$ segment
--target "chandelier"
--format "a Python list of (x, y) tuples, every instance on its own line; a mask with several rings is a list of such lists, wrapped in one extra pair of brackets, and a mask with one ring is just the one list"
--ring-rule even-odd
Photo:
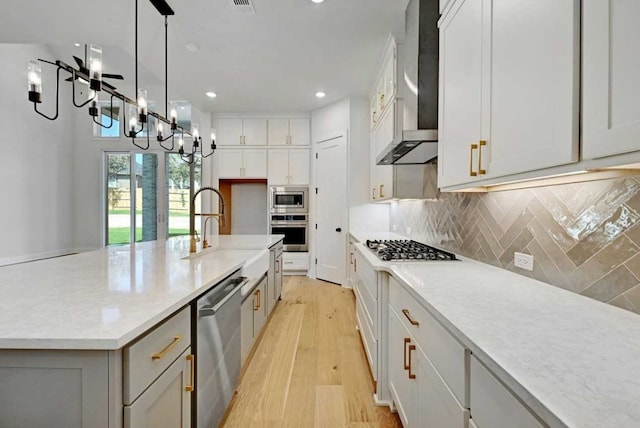
[[(138, 87), (138, 0), (135, 0), (135, 85), (136, 99), (132, 99), (117, 91), (115, 87), (104, 79), (124, 80), (121, 75), (103, 73), (102, 48), (94, 44), (85, 45), (85, 56), (84, 60), (74, 56), (76, 67), (71, 66), (60, 60), (52, 61), (40, 59), (30, 61), (28, 65), (28, 100), (33, 103), (35, 112), (51, 121), (58, 119), (59, 113), (60, 71), (71, 74), (67, 80), (72, 83), (73, 96), (72, 100), (74, 107), (81, 108), (89, 105), (88, 112), (94, 123), (106, 129), (113, 127), (113, 115), (110, 115), (110, 122), (107, 126), (99, 120), (98, 93), (104, 92), (110, 95), (111, 112), (113, 112), (114, 99), (120, 100), (123, 106), (121, 126), (124, 137), (131, 138), (133, 145), (142, 150), (149, 150), (151, 143), (150, 132), (146, 132), (146, 145), (140, 134), (149, 129), (150, 119), (156, 122), (156, 139), (161, 148), (169, 152), (175, 150), (175, 138), (178, 138), (178, 151), (183, 161), (192, 164), (198, 152), (203, 158), (211, 156), (216, 149), (215, 133), (211, 133), (210, 152), (205, 154), (202, 145), (202, 140), (196, 123), (190, 131), (179, 125), (177, 119), (177, 110), (175, 105), (169, 106), (168, 97), (168, 17), (175, 14), (165, 0), (149, 0), (164, 19), (165, 33), (165, 112), (164, 116), (149, 109), (147, 103), (147, 91)], [(42, 103), (42, 72), (41, 63), (49, 64), (56, 67), (56, 106), (54, 116), (49, 116), (38, 110), (38, 104)], [(89, 86), (88, 99), (80, 104), (76, 99), (76, 82)], [(184, 135), (192, 137), (192, 146), (190, 152), (184, 149)], [(127, 105), (131, 111), (128, 126), (125, 126)], [(165, 126), (169, 127), (165, 136)], [(166, 144), (171, 139), (171, 144)]]

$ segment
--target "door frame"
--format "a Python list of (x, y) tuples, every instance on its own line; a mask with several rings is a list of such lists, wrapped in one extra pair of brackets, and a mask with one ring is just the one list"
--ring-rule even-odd
[[(347, 157), (345, 162), (347, 183), (346, 190), (346, 213), (345, 217), (346, 221), (345, 230), (348, 236), (350, 229), (349, 225), (350, 223), (349, 202), (351, 198), (349, 182), (350, 148), (350, 138), (349, 129), (339, 131), (337, 130), (328, 134), (332, 136), (316, 141), (312, 141), (311, 154), (312, 158), (311, 161), (310, 182), (309, 191), (312, 197), (309, 198), (310, 206), (309, 212), (310, 216), (309, 223), (310, 227), (309, 240), (309, 265), (308, 276), (313, 279), (317, 279), (316, 265), (318, 240), (315, 225), (318, 218), (317, 197), (315, 190), (318, 185), (316, 155), (318, 152), (318, 145), (329, 141), (344, 137), (346, 142), (346, 149)], [(348, 274), (348, 243), (344, 254), (345, 274), (345, 281), (341, 286), (346, 288), (350, 288), (347, 280)]]

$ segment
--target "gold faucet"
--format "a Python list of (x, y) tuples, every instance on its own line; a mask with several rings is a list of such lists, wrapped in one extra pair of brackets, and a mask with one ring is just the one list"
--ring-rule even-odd
[[(190, 233), (191, 237), (190, 246), (190, 253), (195, 253), (197, 250), (197, 243), (195, 225), (195, 216), (206, 216), (203, 232), (203, 249), (208, 247), (208, 244), (206, 240), (206, 222), (210, 217), (214, 217), (218, 218), (221, 226), (225, 226), (225, 204), (223, 196), (216, 188), (205, 186), (198, 190), (194, 195), (191, 201), (190, 214)], [(221, 207), (220, 213), (195, 213), (195, 201), (197, 196), (204, 190), (208, 190), (215, 193), (220, 197)]]

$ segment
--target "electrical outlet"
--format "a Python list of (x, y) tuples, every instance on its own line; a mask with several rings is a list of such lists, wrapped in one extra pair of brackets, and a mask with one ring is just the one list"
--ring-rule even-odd
[(397, 232), (397, 225), (395, 224), (392, 225), (392, 230), (393, 232)]
[(529, 271), (533, 271), (534, 259), (532, 255), (524, 254), (525, 253), (514, 252), (514, 264), (515, 266)]
[(406, 232), (407, 236), (411, 234), (411, 227), (407, 227), (406, 230)]

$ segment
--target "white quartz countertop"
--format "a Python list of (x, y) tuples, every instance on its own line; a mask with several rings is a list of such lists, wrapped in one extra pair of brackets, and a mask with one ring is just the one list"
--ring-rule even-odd
[(106, 249), (0, 268), (0, 349), (94, 349), (111, 350), (120, 348), (196, 298), (218, 282), (238, 269), (248, 260), (282, 240), (282, 235), (221, 236), (212, 241), (213, 247), (189, 257), (189, 238), (172, 238), (165, 242), (156, 241)]
[(484, 363), (551, 427), (640, 427), (640, 316), (523, 276), (464, 258), (457, 262), (408, 262), (395, 264), (380, 261), (362, 244), (356, 245), (375, 269), (389, 272), (429, 311), (480, 360)]

